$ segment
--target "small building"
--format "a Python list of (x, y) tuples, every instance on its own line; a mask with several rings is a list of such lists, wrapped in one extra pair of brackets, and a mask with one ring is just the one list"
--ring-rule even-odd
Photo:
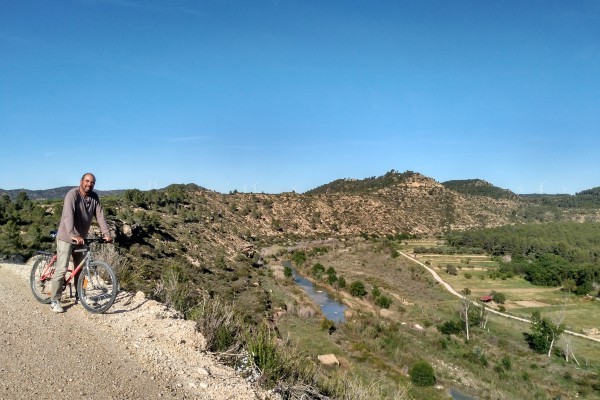
[(481, 301), (486, 303), (491, 301), (493, 300), (493, 296), (489, 295), (485, 295), (487, 296), (482, 296), (478, 299)]

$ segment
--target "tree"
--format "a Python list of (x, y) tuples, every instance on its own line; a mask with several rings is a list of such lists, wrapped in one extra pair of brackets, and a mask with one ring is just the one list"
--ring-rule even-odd
[(495, 303), (500, 304), (504, 304), (506, 300), (506, 296), (502, 293), (492, 291), (492, 298)]
[(468, 341), (470, 339), (469, 332), (469, 326), (470, 322), (469, 319), (469, 315), (470, 311), (473, 306), (470, 296), (471, 291), (467, 288), (462, 291), (463, 295), (459, 301), (459, 314), (462, 321), (464, 322), (465, 326), (466, 340)]
[(577, 287), (575, 280), (572, 278), (568, 278), (564, 280), (562, 284), (563, 289), (569, 292), (574, 292)]
[(291, 278), (293, 276), (292, 269), (290, 266), (284, 266), (284, 276), (287, 278)]
[(349, 288), (349, 292), (352, 296), (361, 298), (367, 294), (364, 283), (360, 281), (353, 281)]
[(562, 322), (557, 324), (553, 322), (547, 317), (542, 317), (540, 312), (536, 310), (532, 314), (531, 320), (532, 322), (531, 328), (532, 332), (530, 334), (526, 334), (526, 339), (532, 349), (538, 353), (542, 354), (547, 352), (548, 357), (550, 357), (553, 347), (556, 341), (565, 330), (565, 326)]
[(325, 269), (323, 265), (319, 263), (315, 263), (317, 264), (314, 264), (311, 271), (314, 277), (315, 277), (318, 279), (320, 279), (322, 275), (325, 271)]
[(303, 251), (295, 251), (292, 256), (292, 261), (297, 265), (295, 266), (300, 267), (306, 260), (306, 253)]

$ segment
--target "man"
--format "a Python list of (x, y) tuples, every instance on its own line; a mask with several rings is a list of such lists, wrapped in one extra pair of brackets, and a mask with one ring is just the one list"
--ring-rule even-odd
[(96, 180), (94, 174), (87, 173), (82, 176), (79, 187), (70, 190), (65, 197), (63, 209), (57, 235), (57, 259), (55, 272), (50, 283), (51, 305), (51, 310), (58, 313), (65, 312), (59, 302), (61, 297), (66, 273), (71, 254), (76, 267), (82, 260), (84, 256), (81, 252), (73, 253), (75, 248), (84, 244), (84, 239), (88, 234), (94, 215), (99, 223), (104, 240), (108, 242), (112, 240), (98, 196), (93, 190)]

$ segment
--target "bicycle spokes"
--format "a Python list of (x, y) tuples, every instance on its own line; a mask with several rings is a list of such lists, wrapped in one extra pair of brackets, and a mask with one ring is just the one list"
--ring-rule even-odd
[(85, 308), (92, 312), (104, 312), (111, 306), (116, 298), (118, 287), (116, 276), (109, 266), (100, 262), (95, 262), (84, 270), (78, 286), (80, 290), (80, 301)]

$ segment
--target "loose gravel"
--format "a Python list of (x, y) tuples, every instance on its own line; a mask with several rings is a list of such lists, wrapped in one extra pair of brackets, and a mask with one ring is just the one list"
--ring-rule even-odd
[(62, 303), (65, 313), (56, 314), (50, 310), (50, 306), (36, 302), (29, 288), (29, 276), (31, 264), (0, 263), (0, 399), (63, 398), (92, 399), (155, 399), (159, 398), (232, 400), (268, 399), (268, 395), (237, 375), (233, 369), (220, 363), (213, 355), (205, 351), (205, 339), (196, 331), (194, 322), (183, 320), (178, 313), (155, 301), (147, 299), (141, 292), (136, 294), (120, 292), (114, 305), (105, 314), (90, 314), (65, 293)]

